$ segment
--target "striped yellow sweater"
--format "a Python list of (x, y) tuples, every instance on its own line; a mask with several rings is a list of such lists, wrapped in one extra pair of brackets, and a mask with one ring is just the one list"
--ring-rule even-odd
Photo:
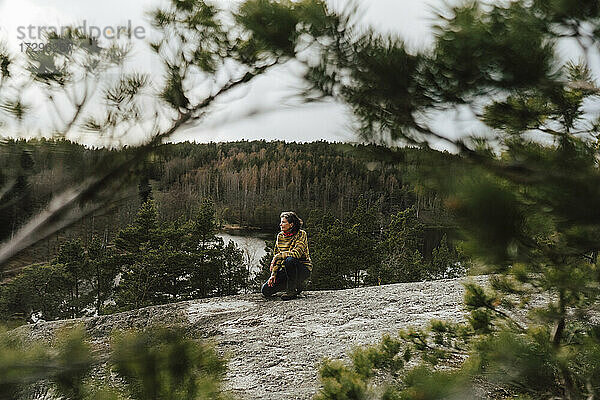
[(309, 254), (307, 234), (304, 230), (299, 230), (294, 236), (285, 236), (281, 231), (277, 236), (274, 252), (275, 265), (271, 275), (275, 276), (278, 270), (282, 267), (285, 258), (290, 257), (296, 258), (312, 272), (312, 263)]

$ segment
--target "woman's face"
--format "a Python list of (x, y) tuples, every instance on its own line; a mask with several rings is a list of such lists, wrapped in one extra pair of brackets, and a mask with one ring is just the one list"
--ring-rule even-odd
[(293, 224), (288, 222), (288, 220), (284, 217), (282, 217), (281, 220), (280, 225), (281, 231), (285, 232), (289, 232), (293, 226)]

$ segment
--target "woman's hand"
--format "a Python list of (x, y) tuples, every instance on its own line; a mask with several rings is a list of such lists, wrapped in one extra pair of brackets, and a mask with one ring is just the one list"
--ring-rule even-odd
[(271, 276), (268, 281), (267, 283), (269, 287), (273, 287), (275, 283), (276, 279), (276, 277), (275, 276)]
[(274, 268), (276, 260), (275, 257), (274, 257), (270, 265), (270, 272), (272, 272)]

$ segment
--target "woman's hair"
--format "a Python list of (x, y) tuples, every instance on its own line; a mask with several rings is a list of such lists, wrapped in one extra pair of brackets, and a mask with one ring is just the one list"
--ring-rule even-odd
[(293, 226), (291, 230), (294, 235), (303, 225), (303, 221), (298, 217), (296, 213), (292, 211), (287, 211), (289, 212), (282, 212), (280, 216), (280, 218), (285, 218), (288, 222), (293, 224)]

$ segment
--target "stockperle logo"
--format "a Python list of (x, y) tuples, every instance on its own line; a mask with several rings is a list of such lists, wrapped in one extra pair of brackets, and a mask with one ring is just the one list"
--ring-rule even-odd
[(80, 26), (63, 26), (41, 25), (35, 25), (31, 24), (27, 26), (22, 25), (17, 27), (17, 39), (22, 41), (27, 40), (31, 42), (44, 40), (50, 33), (62, 36), (72, 33), (77, 33), (86, 35), (94, 39), (104, 38), (109, 40), (125, 38), (130, 39), (145, 39), (146, 35), (146, 31), (143, 26), (135, 25), (129, 19), (126, 25), (117, 25), (113, 26), (109, 25), (103, 26), (93, 25), (89, 25), (85, 19)]

